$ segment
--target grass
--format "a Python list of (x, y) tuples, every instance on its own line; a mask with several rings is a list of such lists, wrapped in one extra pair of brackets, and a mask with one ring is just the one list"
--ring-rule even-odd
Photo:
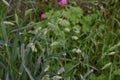
[[(59, 80), (63, 80), (61, 79), (68, 80), (120, 80), (119, 68), (120, 64), (119, 63), (120, 43), (119, 39), (120, 31), (119, 4), (117, 0), (112, 2), (108, 1), (101, 3), (97, 1), (98, 5), (93, 5), (91, 9), (86, 12), (85, 8), (81, 8), (77, 5), (73, 5), (71, 1), (69, 5), (67, 5), (60, 7), (54, 7), (49, 5), (50, 11), (46, 4), (46, 10), (41, 11), (39, 5), (35, 5), (33, 1), (23, 1), (21, 4), (18, 0), (18, 5), (9, 5), (12, 7), (8, 7), (4, 1), (0, 1), (0, 58), (0, 79), (3, 80)], [(39, 15), (42, 11), (46, 11), (45, 13), (46, 17), (44, 20), (40, 19)], [(24, 7), (24, 10), (19, 11), (21, 6), (22, 8), (24, 3), (31, 6)], [(12, 13), (9, 13), (9, 9), (13, 11)], [(92, 0), (88, 2), (94, 4)]]

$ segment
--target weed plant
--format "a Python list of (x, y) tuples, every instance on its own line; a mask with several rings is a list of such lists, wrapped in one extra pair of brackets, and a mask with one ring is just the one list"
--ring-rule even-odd
[[(119, 4), (120, 6), (119, 0), (92, 0), (81, 2), (77, 0), (76, 1), (81, 3), (77, 3), (71, 0), (67, 5), (61, 6), (57, 5), (57, 1), (52, 1), (52, 0), (47, 3), (43, 4), (44, 0), (38, 1), (40, 0), (32, 0), (34, 1), (28, 0), (19, 0), (15, 3), (13, 0), (2, 0), (0, 3), (0, 80), (120, 80), (120, 43), (119, 39), (120, 33), (120, 16), (119, 18), (120, 13)], [(40, 13), (44, 13), (45, 15), (44, 19), (40, 19)], [(85, 7), (81, 6), (80, 8), (80, 4), (84, 3)], [(41, 6), (45, 8), (41, 9)], [(55, 4), (53, 7), (53, 3)]]

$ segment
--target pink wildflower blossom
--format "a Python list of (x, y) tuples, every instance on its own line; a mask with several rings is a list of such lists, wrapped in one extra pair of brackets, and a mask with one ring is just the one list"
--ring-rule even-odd
[(41, 19), (44, 19), (45, 18), (45, 14), (43, 13), (41, 14), (40, 15)]
[(60, 5), (64, 5), (67, 4), (67, 0), (61, 0), (57, 3)]

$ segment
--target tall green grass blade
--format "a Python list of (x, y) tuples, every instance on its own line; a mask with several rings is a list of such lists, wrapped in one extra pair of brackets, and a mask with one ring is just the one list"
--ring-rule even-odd
[(9, 8), (10, 4), (5, 0), (2, 0), (4, 4), (8, 6)]
[(2, 31), (5, 43), (5, 47), (7, 52), (7, 55), (9, 63), (11, 63), (11, 57), (8, 45), (8, 38), (6, 30), (6, 26), (2, 23), (1, 22)]
[(24, 46), (26, 45), (22, 44), (21, 47), (21, 53), (22, 63), (25, 70), (31, 80), (35, 80), (34, 79), (31, 74), (28, 68), (26, 67), (25, 62), (25, 52), (24, 48), (25, 50)]
[(15, 37), (12, 49), (12, 66), (15, 62), (17, 57), (17, 53), (19, 52), (17, 52), (18, 44), (18, 38), (19, 38), (17, 33), (13, 36)]

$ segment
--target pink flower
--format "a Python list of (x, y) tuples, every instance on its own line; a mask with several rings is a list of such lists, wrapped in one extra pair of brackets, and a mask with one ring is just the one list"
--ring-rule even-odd
[(57, 3), (60, 5), (64, 5), (67, 4), (67, 0), (61, 0)]
[(45, 18), (45, 14), (43, 13), (41, 14), (40, 15), (41, 19), (44, 19)]

